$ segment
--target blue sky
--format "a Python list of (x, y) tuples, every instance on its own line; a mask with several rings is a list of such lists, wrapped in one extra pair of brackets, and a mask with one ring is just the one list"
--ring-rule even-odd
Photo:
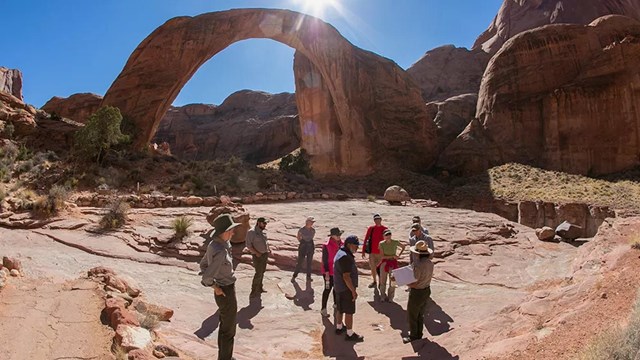
[[(406, 69), (430, 49), (447, 44), (470, 47), (478, 35), (487, 28), (499, 9), (502, 0), (236, 0), (104, 0), (98, 1), (76, 0), (5, 0), (2, 5), (4, 36), (0, 58), (0, 66), (21, 69), (24, 77), (23, 91), (26, 102), (39, 107), (53, 96), (67, 96), (80, 92), (91, 92), (103, 95), (120, 72), (131, 53), (144, 38), (156, 28), (172, 17), (238, 8), (284, 8), (308, 13), (315, 11), (312, 3), (334, 1), (339, 3), (338, 7), (326, 6), (323, 11), (314, 13), (334, 26), (353, 44), (391, 59)], [(203, 103), (220, 104), (229, 94), (242, 89), (252, 89), (275, 93), (294, 90), (292, 65), (294, 50), (280, 43), (266, 39), (254, 39), (235, 43), (203, 65), (182, 90), (174, 104)]]

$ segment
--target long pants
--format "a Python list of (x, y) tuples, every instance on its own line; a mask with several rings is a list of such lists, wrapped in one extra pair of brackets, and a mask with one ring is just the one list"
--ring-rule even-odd
[(410, 288), (410, 290), (407, 307), (407, 314), (409, 326), (409, 335), (411, 338), (418, 339), (423, 338), (424, 318), (427, 303), (431, 293), (430, 287), (423, 289), (418, 289)]
[(306, 270), (307, 276), (311, 276), (312, 264), (312, 259), (314, 251), (314, 244), (311, 242), (303, 241), (299, 243), (298, 252), (298, 258), (296, 267), (294, 271), (294, 276), (297, 276), (301, 269), (304, 259), (306, 259)]
[(234, 284), (220, 287), (225, 295), (215, 295), (215, 300), (219, 310), (218, 350), (218, 360), (231, 360), (233, 353), (234, 339), (236, 328), (237, 303)]
[[(323, 280), (325, 281), (325, 285), (324, 290), (322, 296), (322, 304), (321, 309), (326, 309), (328, 300), (330, 293), (332, 293), (333, 285), (333, 276), (329, 276), (329, 280)], [(333, 296), (334, 304), (337, 304), (336, 299), (335, 292), (333, 292)]]
[[(396, 286), (395, 281), (390, 280), (392, 274), (389, 270), (389, 272), (385, 271), (385, 265), (384, 261), (380, 267), (380, 272), (379, 287), (380, 295), (383, 300), (386, 298), (390, 301), (392, 301), (395, 295)], [(388, 278), (389, 282), (388, 293), (386, 287)]]
[(264, 275), (266, 268), (268, 257), (268, 253), (264, 253), (259, 256), (252, 255), (253, 263), (254, 269), (255, 267), (255, 272), (252, 283), (252, 288), (251, 293), (255, 294), (259, 293), (263, 290), (263, 286), (262, 286)]

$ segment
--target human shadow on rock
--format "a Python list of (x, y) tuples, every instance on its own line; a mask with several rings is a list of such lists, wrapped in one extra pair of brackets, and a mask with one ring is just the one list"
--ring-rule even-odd
[(328, 318), (324, 317), (322, 318), (324, 329), (322, 336), (322, 348), (324, 356), (334, 358), (338, 360), (355, 359), (365, 359), (364, 356), (358, 356), (354, 348), (355, 343), (346, 341), (345, 338), (345, 334), (335, 334), (335, 325)]
[(200, 328), (193, 333), (200, 339), (204, 339), (210, 335), (218, 328), (219, 322), (219, 310), (215, 310), (217, 311), (212, 315), (203, 321)]
[(314, 303), (314, 291), (311, 285), (311, 281), (307, 280), (305, 284), (305, 289), (303, 290), (295, 279), (292, 282), (296, 292), (293, 300), (295, 305), (301, 307), (304, 311), (311, 310), (310, 305)]
[(402, 357), (402, 360), (412, 360), (427, 359), (450, 360), (459, 360), (461, 357), (452, 355), (449, 351), (435, 342), (433, 342), (428, 339), (421, 339), (410, 343), (414, 351), (419, 355), (415, 356), (410, 356)]
[(451, 330), (450, 324), (453, 320), (432, 298), (427, 305), (427, 310), (425, 314), (424, 321), (425, 326), (427, 330), (431, 335), (435, 336), (443, 334)]
[(405, 311), (400, 304), (393, 302), (380, 302), (375, 300), (373, 301), (368, 301), (368, 304), (375, 310), (379, 313), (384, 315), (389, 318), (390, 325), (393, 329), (400, 330), (404, 334), (408, 333), (408, 328), (407, 315)]
[(239, 327), (243, 329), (253, 329), (254, 325), (252, 324), (251, 319), (257, 315), (264, 307), (262, 304), (262, 300), (258, 297), (259, 298), (251, 298), (249, 304), (245, 307), (239, 310), (237, 314), (237, 322)]

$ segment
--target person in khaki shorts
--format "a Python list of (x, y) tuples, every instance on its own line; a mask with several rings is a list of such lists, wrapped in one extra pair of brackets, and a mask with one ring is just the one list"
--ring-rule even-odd
[(382, 217), (378, 214), (373, 215), (374, 225), (369, 226), (366, 232), (363, 245), (362, 258), (365, 258), (365, 254), (369, 253), (369, 265), (373, 282), (367, 287), (372, 288), (377, 288), (377, 274), (376, 269), (382, 259), (382, 255), (380, 251), (379, 245), (383, 238), (383, 232), (388, 228), (382, 224)]

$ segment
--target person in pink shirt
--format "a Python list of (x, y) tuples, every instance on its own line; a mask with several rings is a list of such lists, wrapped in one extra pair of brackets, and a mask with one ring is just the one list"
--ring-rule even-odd
[[(322, 271), (324, 279), (324, 290), (322, 296), (321, 314), (325, 317), (329, 317), (329, 314), (326, 309), (329, 296), (333, 288), (333, 276), (334, 268), (333, 264), (335, 256), (338, 251), (343, 244), (341, 237), (342, 231), (338, 228), (332, 228), (330, 231), (330, 235), (327, 241), (322, 246)], [(334, 304), (336, 303), (334, 293)]]

